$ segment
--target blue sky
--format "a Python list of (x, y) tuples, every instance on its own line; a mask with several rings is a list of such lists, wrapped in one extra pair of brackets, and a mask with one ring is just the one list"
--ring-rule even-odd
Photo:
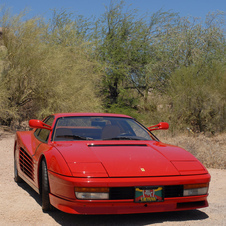
[[(52, 9), (59, 9), (63, 8), (69, 10), (67, 11), (90, 18), (92, 15), (98, 17), (105, 12), (105, 6), (109, 6), (111, 0), (0, 0), (0, 6), (4, 6), (7, 8), (11, 8), (12, 15), (17, 14), (25, 8), (29, 9), (28, 17), (38, 16), (42, 16), (47, 19), (51, 18), (52, 14)], [(189, 16), (198, 17), (204, 20), (208, 12), (212, 12), (218, 10), (226, 12), (226, 0), (125, 0), (126, 7), (131, 4), (130, 9), (137, 9), (139, 13), (138, 15), (142, 16), (146, 13), (152, 13), (162, 8), (163, 12), (164, 11), (172, 10), (174, 12), (178, 12), (180, 16)]]

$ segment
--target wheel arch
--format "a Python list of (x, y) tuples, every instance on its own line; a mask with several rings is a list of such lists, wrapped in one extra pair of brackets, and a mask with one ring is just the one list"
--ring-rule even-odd
[[(72, 176), (72, 174), (65, 160), (58, 150), (55, 148), (51, 148), (51, 149), (43, 153), (41, 157), (40, 155), (38, 166), (38, 185), (40, 193), (41, 195), (41, 187), (42, 167), (41, 165), (43, 160), (45, 160), (47, 167), (47, 171), (55, 172), (55, 173), (67, 176)], [(51, 180), (50, 182), (50, 192), (51, 190)]]

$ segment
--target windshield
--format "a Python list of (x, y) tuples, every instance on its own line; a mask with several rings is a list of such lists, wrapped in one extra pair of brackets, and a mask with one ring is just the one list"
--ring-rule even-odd
[(53, 135), (53, 141), (84, 140), (153, 140), (148, 131), (142, 126), (133, 119), (129, 118), (109, 117), (101, 117), (79, 116), (74, 117), (63, 117), (58, 119), (56, 123)]

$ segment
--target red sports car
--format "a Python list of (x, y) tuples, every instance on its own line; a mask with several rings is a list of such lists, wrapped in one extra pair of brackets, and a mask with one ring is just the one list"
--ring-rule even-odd
[(178, 147), (162, 143), (152, 134), (150, 130), (163, 129), (168, 129), (168, 124), (164, 122), (152, 127), (146, 128), (131, 117), (125, 115), (115, 114), (85, 113), (66, 113), (52, 115), (42, 120), (29, 120), (29, 126), (35, 129), (28, 131), (16, 132), (14, 155), (14, 169), (16, 182), (26, 181), (42, 197), (42, 208), (44, 212), (50, 210), (53, 206), (62, 211), (75, 214), (123, 214), (174, 211), (195, 209), (209, 206), (207, 200), (210, 175), (203, 165), (190, 153)]

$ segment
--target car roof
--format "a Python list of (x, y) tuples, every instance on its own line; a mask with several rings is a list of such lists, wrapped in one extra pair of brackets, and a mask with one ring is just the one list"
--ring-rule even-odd
[(99, 117), (118, 117), (129, 118), (133, 118), (127, 115), (121, 114), (105, 113), (57, 113), (52, 115), (54, 115), (54, 116), (58, 118), (62, 117), (66, 117), (81, 116)]

